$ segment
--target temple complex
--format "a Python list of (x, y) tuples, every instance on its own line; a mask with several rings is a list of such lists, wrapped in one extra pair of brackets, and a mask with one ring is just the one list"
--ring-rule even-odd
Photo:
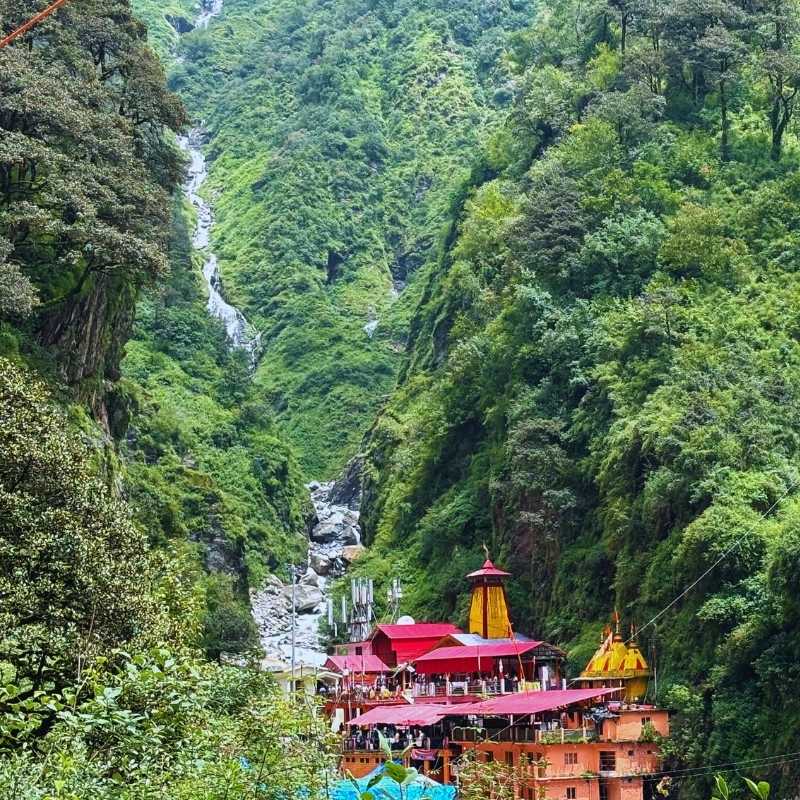
[(480, 569), (467, 575), (471, 592), (467, 633), (448, 623), (417, 623), (404, 617), (396, 624), (377, 626), (367, 641), (346, 644), (325, 666), (343, 678), (327, 691), (327, 707), (334, 728), (342, 735), (342, 770), (363, 778), (388, 758), (379, 746), (379, 733), (390, 742), (396, 757), (438, 782), (458, 784), (458, 762), (468, 751), (484, 762), (498, 761), (513, 770), (516, 797), (525, 800), (651, 800), (661, 767), (659, 740), (669, 735), (668, 711), (646, 702), (651, 671), (632, 635), (626, 642), (620, 632), (619, 617), (603, 631), (599, 647), (578, 677), (570, 681), (565, 671), (566, 655), (558, 646), (513, 632), (505, 587), (509, 575), (487, 559)]

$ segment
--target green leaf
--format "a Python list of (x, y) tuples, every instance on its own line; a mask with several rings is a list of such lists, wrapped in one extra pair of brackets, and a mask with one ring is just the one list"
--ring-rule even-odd
[(379, 732), (378, 731), (379, 745), (382, 751), (391, 759), (392, 756), (391, 745), (388, 739)]
[(402, 784), (406, 777), (406, 768), (401, 765), (391, 761), (385, 764), (385, 774), (397, 783)]
[(417, 769), (412, 767), (407, 769), (405, 779), (403, 780), (401, 785), (406, 786), (416, 781), (418, 777), (418, 773)]

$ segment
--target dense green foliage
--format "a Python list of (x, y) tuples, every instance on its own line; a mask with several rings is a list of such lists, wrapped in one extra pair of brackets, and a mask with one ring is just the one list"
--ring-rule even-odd
[[(683, 765), (698, 765), (793, 751), (800, 724), (793, 698), (800, 689), (797, 590), (800, 454), (800, 284), (796, 251), (800, 192), (797, 143), (789, 126), (798, 87), (798, 11), (794, 4), (567, 3), (545, 7), (529, 30), (511, 37), (507, 57), (515, 76), (515, 100), (505, 126), (492, 137), (470, 178), (452, 200), (453, 220), (414, 317), (409, 358), (398, 388), (370, 435), (365, 514), (372, 551), (357, 568), (381, 577), (397, 571), (408, 581), (408, 612), (430, 618), (464, 616), (464, 574), (480, 561), (482, 541), (515, 576), (510, 592), (519, 628), (570, 646), (574, 667), (582, 667), (613, 607), (642, 625), (695, 581), (700, 582), (642, 635), (647, 654), (655, 646), (663, 697), (679, 711), (671, 755)], [(797, 786), (792, 766), (771, 776), (778, 791)], [(680, 796), (696, 797), (688, 780)]]
[[(145, 28), (133, 18), (126, 2), (87, 2), (71, 5), (33, 30), (21, 43), (0, 52), (0, 287), (12, 287), (0, 306), (4, 317), (18, 323), (38, 300), (34, 315), (20, 334), (4, 323), (3, 350), (29, 349), (34, 341), (46, 347), (61, 376), (99, 409), (103, 403), (104, 381), (117, 378), (120, 349), (130, 325), (133, 302), (141, 286), (163, 271), (170, 194), (178, 181), (180, 159), (164, 132), (183, 124), (183, 107), (165, 87), (163, 70), (147, 44)], [(0, 4), (0, 18), (9, 29), (31, 16), (39, 5), (16, 0)]]
[[(287, 702), (267, 676), (253, 670), (209, 663), (202, 657), (250, 651), (256, 636), (246, 601), (247, 582), (298, 550), (307, 502), (295, 461), (262, 407), (247, 400), (248, 364), (227, 349), (224, 333), (205, 313), (203, 295), (190, 256), (184, 211), (176, 205), (172, 241), (168, 243), (170, 199), (181, 173), (181, 159), (166, 129), (180, 126), (184, 115), (126, 2), (89, 2), (70, 5), (0, 55), (0, 795), (28, 800), (131, 800), (318, 797), (329, 774), (331, 751), (317, 709)], [(13, 2), (0, 5), (0, 24), (5, 31), (33, 13), (41, 4)], [(119, 380), (119, 361), (145, 286), (123, 382)], [(169, 280), (155, 288), (170, 263)]]
[(30, 800), (129, 800), (257, 798), (317, 797), (331, 769), (332, 744), (316, 708), (285, 699), (269, 677), (257, 670), (208, 664), (191, 647), (202, 642), (208, 650), (230, 645), (248, 636), (224, 621), (236, 617), (238, 607), (218, 579), (207, 589), (212, 601), (204, 603), (191, 564), (176, 551), (152, 550), (113, 487), (98, 477), (96, 446), (88, 434), (94, 430), (77, 407), (69, 418), (31, 373), (4, 359), (0, 360), (0, 736), (0, 795)]
[[(528, 22), (527, 2), (406, 2), (393, 5), (362, 0), (257, 2), (226, 0), (222, 15), (207, 29), (182, 36), (180, 54), (184, 60), (172, 70), (171, 85), (185, 98), (193, 116), (204, 121), (209, 130), (210, 181), (217, 219), (213, 237), (227, 294), (263, 334), (264, 350), (254, 380), (259, 396), (272, 406), (308, 477), (330, 477), (355, 450), (383, 395), (391, 389), (410, 311), (416, 300), (413, 275), (429, 258), (437, 230), (446, 216), (448, 189), (501, 115), (507, 74), (499, 58), (507, 32)], [(413, 283), (397, 302), (392, 280)], [(372, 339), (362, 327), (372, 318), (379, 322)], [(153, 4), (143, 3), (143, 11), (154, 18)]]
[[(55, 717), (44, 736), (29, 739), (24, 747), (15, 747), (0, 757), (0, 792), (2, 796), (30, 800), (215, 800), (238, 798), (269, 800), (291, 797), (321, 797), (332, 765), (332, 743), (316, 710), (287, 700), (262, 672), (233, 667), (225, 667), (174, 656), (162, 648), (134, 656), (114, 652), (109, 663), (96, 664), (88, 670), (79, 686), (27, 702), (23, 712), (0, 714), (0, 739), (13, 729), (16, 717), (31, 718), (30, 707), (46, 699), (46, 711)], [(0, 687), (4, 706), (19, 688), (8, 679)]]
[(229, 350), (222, 323), (208, 316), (199, 266), (193, 262), (184, 209), (177, 203), (170, 249), (170, 272), (165, 282), (143, 298), (123, 365), (125, 378), (118, 392), (134, 410), (123, 448), (128, 489), (138, 519), (156, 543), (197, 542), (204, 565), (245, 579), (241, 588), (258, 584), (265, 573), (302, 556), (308, 500), (294, 457), (275, 429), (271, 410), (252, 389), (247, 355), (241, 350)]

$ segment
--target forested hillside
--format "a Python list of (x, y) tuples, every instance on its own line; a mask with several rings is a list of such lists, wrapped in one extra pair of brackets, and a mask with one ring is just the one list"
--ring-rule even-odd
[[(266, 418), (237, 400), (249, 369), (228, 352), (223, 332), (191, 304), (201, 293), (188, 256), (185, 213), (171, 202), (183, 173), (183, 159), (170, 132), (180, 130), (187, 118), (128, 3), (81, 0), (62, 9), (0, 52), (0, 796), (32, 800), (103, 800), (262, 796), (265, 776), (281, 796), (316, 789), (330, 760), (325, 735), (312, 709), (287, 703), (267, 676), (250, 668), (222, 666), (204, 658), (251, 645), (252, 621), (241, 609), (239, 577), (224, 559), (249, 526), (252, 548), (233, 551), (245, 569), (263, 572), (281, 546), (295, 553), (305, 502), (293, 458)], [(5, 34), (41, 10), (41, 3), (0, 1), (0, 31)], [(220, 546), (197, 547), (209, 528), (208, 507), (227, 534)], [(121, 381), (120, 362), (144, 294), (132, 348)], [(255, 419), (242, 435), (239, 422), (249, 415)], [(203, 551), (223, 562), (202, 564)], [(229, 445), (222, 461), (219, 441)], [(183, 373), (176, 360), (190, 361)], [(258, 460), (241, 454), (256, 449)], [(220, 492), (210, 475), (226, 485)]]
[[(459, 622), (465, 615), (464, 575), (483, 560), (483, 544), (514, 576), (509, 593), (517, 628), (568, 648), (573, 667), (583, 666), (612, 610), (643, 627), (638, 641), (658, 672), (659, 700), (675, 711), (668, 766), (683, 769), (795, 752), (800, 729), (800, 276), (800, 148), (796, 133), (800, 85), (800, 11), (795, 0), (539, 0), (227, 0), (210, 27), (193, 29), (198, 9), (191, 0), (138, 0), (139, 22), (125, 0), (76, 0), (0, 54), (0, 794), (25, 800), (315, 796), (330, 762), (329, 742), (309, 708), (285, 703), (264, 674), (220, 665), (222, 652), (248, 654), (255, 638), (247, 590), (305, 556), (310, 508), (304, 481), (333, 478), (359, 449), (364, 457), (362, 519), (370, 550), (352, 569), (381, 581), (403, 576), (405, 613)], [(217, 215), (211, 236), (226, 294), (261, 334), (256, 359), (231, 346), (222, 324), (207, 314), (201, 258), (191, 245), (194, 213), (178, 192), (186, 165), (173, 136), (191, 121), (204, 130), (210, 177), (202, 189)], [(761, 770), (777, 798), (797, 793), (797, 759)], [(8, 31), (42, 7), (33, 0), (0, 0), (0, 29)], [(674, 780), (681, 800), (706, 800), (711, 777)]]
[[(221, 17), (208, 29), (184, 34), (170, 85), (184, 97), (193, 117), (204, 122), (209, 134), (210, 182), (217, 221), (213, 237), (226, 293), (262, 333), (263, 350), (254, 379), (255, 394), (272, 407), (308, 478), (329, 478), (354, 453), (383, 396), (391, 390), (405, 338), (406, 322), (418, 296), (413, 276), (430, 257), (437, 232), (444, 220), (453, 179), (467, 170), (476, 148), (506, 112), (508, 74), (500, 57), (508, 33), (530, 22), (528, 2), (408, 2), (402, 3), (226, 0)], [(141, 4), (165, 41), (163, 18), (157, 24), (154, 4)]]
[[(463, 575), (482, 560), (482, 542), (514, 576), (511, 599), (520, 630), (569, 645), (575, 667), (583, 667), (612, 608), (642, 626), (677, 597), (681, 598), (642, 633), (643, 646), (658, 665), (660, 697), (678, 711), (672, 748), (684, 767), (794, 751), (798, 735), (798, 622), (800, 371), (800, 286), (797, 257), (800, 192), (797, 142), (792, 128), (800, 84), (797, 7), (778, 3), (546, 3), (530, 28), (509, 38), (506, 62), (513, 75), (514, 101), (505, 124), (493, 134), (452, 203), (451, 218), (411, 323), (411, 344), (399, 385), (368, 438), (365, 514), (372, 555), (358, 566), (367, 574), (408, 576), (408, 612), (427, 618), (464, 617)], [(793, 792), (798, 772), (789, 766), (772, 771), (774, 791)], [(701, 780), (682, 786), (681, 797), (707, 797), (709, 785)]]

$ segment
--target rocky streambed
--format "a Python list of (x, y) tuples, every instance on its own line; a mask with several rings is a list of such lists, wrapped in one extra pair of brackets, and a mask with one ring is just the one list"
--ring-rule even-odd
[[(343, 574), (350, 563), (358, 558), (363, 551), (357, 498), (346, 500), (340, 484), (332, 483), (313, 483), (309, 485), (315, 515), (309, 537), (307, 561), (297, 569), (298, 579), (294, 590), (296, 613), (295, 642), (295, 663), (318, 666), (327, 659), (320, 639), (319, 624), (326, 617), (329, 588), (332, 581)], [(289, 664), (291, 660), (291, 620), (292, 586), (272, 575), (260, 589), (251, 591), (251, 608), (268, 662)]]

